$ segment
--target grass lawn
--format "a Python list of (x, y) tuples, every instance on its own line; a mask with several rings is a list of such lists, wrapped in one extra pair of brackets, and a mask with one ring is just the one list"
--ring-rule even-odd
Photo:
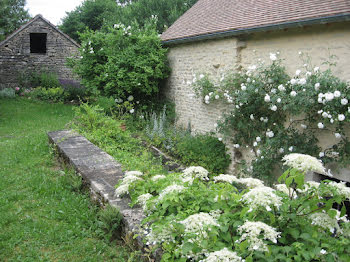
[(69, 171), (62, 171), (58, 166), (48, 144), (47, 132), (62, 129), (73, 117), (72, 107), (67, 105), (38, 102), (18, 98), (16, 99), (0, 99), (0, 261), (126, 261), (130, 251), (117, 242), (109, 242), (99, 237), (101, 231), (98, 220), (98, 209), (91, 203), (87, 194), (83, 194), (79, 190), (80, 181)]

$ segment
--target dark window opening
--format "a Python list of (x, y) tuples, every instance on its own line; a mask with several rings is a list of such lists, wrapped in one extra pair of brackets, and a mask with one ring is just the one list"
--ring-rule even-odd
[(47, 34), (45, 33), (30, 33), (30, 52), (33, 53), (38, 53), (45, 54), (46, 52), (46, 48)]

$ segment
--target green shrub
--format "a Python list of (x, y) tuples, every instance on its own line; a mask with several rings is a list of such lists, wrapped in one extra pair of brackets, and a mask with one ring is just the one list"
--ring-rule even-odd
[(161, 85), (161, 81), (167, 77), (169, 72), (166, 55), (167, 50), (162, 48), (160, 39), (155, 28), (154, 24), (148, 24), (145, 28), (141, 29), (136, 25), (132, 27), (126, 27), (123, 25), (116, 25), (97, 32), (91, 31), (87, 31), (81, 35), (82, 43), (82, 47), (80, 50), (81, 57), (78, 59), (71, 59), (70, 64), (74, 70), (82, 79), (82, 84), (88, 89), (89, 93), (96, 96), (101, 95), (125, 101), (129, 95), (133, 95), (135, 100), (143, 104), (155, 99)]
[(15, 90), (11, 88), (7, 88), (0, 90), (0, 98), (14, 98), (16, 94), (15, 95)]
[(41, 86), (39, 87), (50, 88), (55, 88), (60, 86), (60, 84), (57, 75), (53, 72), (51, 72), (41, 69), (37, 71), (30, 71), (26, 70), (22, 72), (18, 75), (18, 80), (20, 87), (25, 88), (35, 88)]
[(65, 100), (65, 92), (63, 88), (60, 87), (52, 88), (38, 87), (34, 89), (31, 92), (26, 94), (28, 96), (41, 100), (45, 101), (60, 102), (64, 102)]
[(176, 145), (175, 149), (175, 153), (181, 160), (181, 162), (188, 166), (201, 166), (205, 168), (210, 172), (215, 174), (224, 173), (228, 167), (230, 163), (230, 155), (226, 153), (227, 150), (224, 144), (215, 137), (207, 135), (198, 135), (196, 136), (188, 135), (182, 138)]
[(98, 214), (98, 222), (97, 220), (99, 230), (98, 231), (103, 238), (105, 238), (110, 241), (121, 238), (122, 229), (123, 223), (123, 217), (121, 213), (116, 208), (109, 205), (107, 205), (105, 209), (101, 209)]

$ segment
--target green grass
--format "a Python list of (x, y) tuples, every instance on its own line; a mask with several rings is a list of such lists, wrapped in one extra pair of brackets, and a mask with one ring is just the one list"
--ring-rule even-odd
[(17, 98), (19, 99), (0, 99), (0, 261), (126, 261), (129, 251), (117, 242), (108, 242), (101, 237), (98, 219), (98, 209), (90, 201), (89, 196), (79, 191), (80, 181), (69, 170), (62, 171), (58, 166), (48, 144), (47, 132), (62, 129), (73, 117), (72, 107), (67, 105), (38, 102)]

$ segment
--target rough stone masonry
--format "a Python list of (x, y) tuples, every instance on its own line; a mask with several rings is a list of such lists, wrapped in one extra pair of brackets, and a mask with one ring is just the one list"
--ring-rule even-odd
[(56, 73), (58, 77), (62, 79), (72, 79), (73, 75), (71, 69), (67, 67), (66, 62), (67, 57), (77, 55), (79, 46), (76, 42), (66, 35), (45, 19), (41, 15), (37, 15), (26, 24), (17, 30), (10, 36), (0, 43), (0, 89), (9, 87), (12, 88), (18, 86), (20, 76), (35, 71), (43, 70)]

